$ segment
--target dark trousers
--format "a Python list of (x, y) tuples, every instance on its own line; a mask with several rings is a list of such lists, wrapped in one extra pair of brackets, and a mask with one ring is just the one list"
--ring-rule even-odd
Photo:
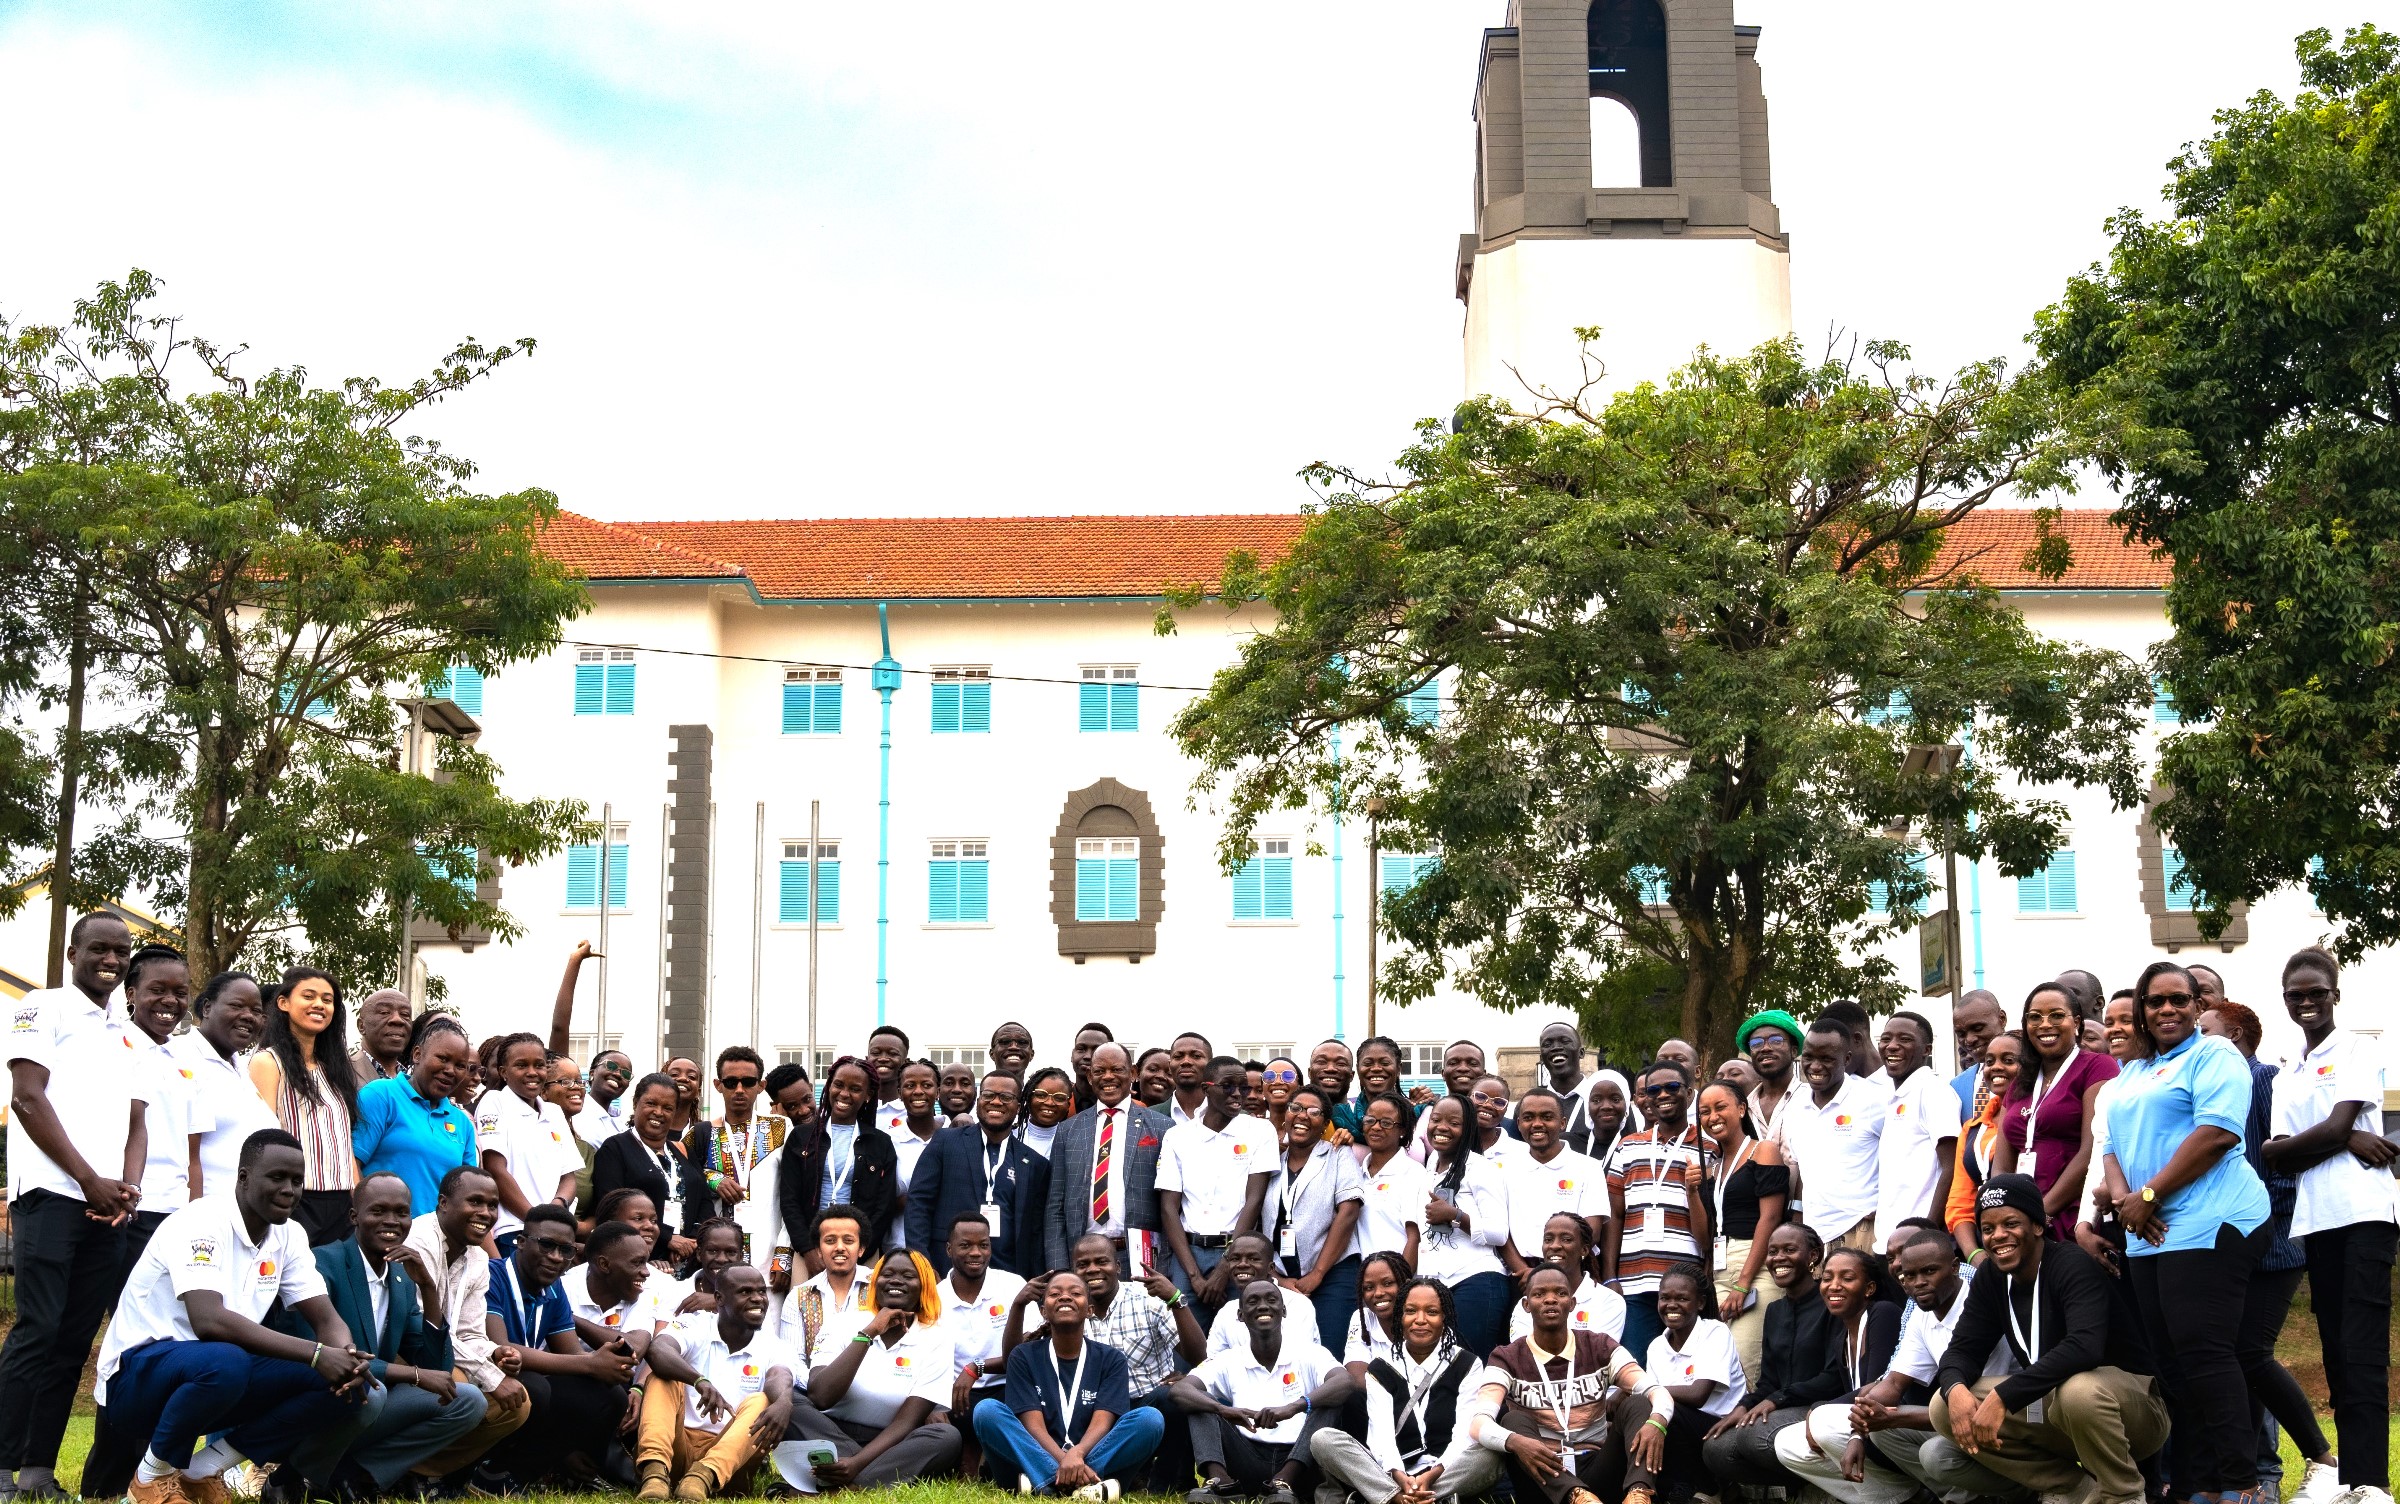
[(2392, 1276), (2400, 1228), (2389, 1222), (2364, 1222), (2313, 1232), (2304, 1240), (2313, 1305), (2321, 1341), (2338, 1443), (2340, 1480), (2347, 1485), (2389, 1489), (2388, 1378), (2390, 1360)]
[[(878, 1490), (946, 1474), (955, 1468), (963, 1448), (963, 1437), (957, 1426), (934, 1420), (916, 1428), (880, 1454), (853, 1478), (849, 1491)], [(843, 1419), (818, 1410), (796, 1386), (785, 1439), (831, 1441), (839, 1458), (851, 1458), (880, 1435), (883, 1427)]]
[[(2303, 1461), (2321, 1456), (2330, 1449), (2309, 1402), (2289, 1371), (2274, 1358), (2275, 1344), (2305, 1269), (2253, 1272), (2236, 1334), (2235, 1356), (2251, 1396), (2253, 1430), (2266, 1434), (2258, 1413), (2262, 1409), (2289, 1434)], [(2260, 1462), (2275, 1454), (2271, 1439), (2260, 1452)]]
[(283, 1462), (308, 1442), (333, 1435), (354, 1436), (366, 1421), (362, 1400), (340, 1398), (307, 1363), (260, 1356), (229, 1342), (158, 1340), (127, 1351), (107, 1385), (108, 1407), (113, 1425), (126, 1434), (143, 1436), (162, 1462), (187, 1466), (201, 1438), (223, 1430), (228, 1443), (245, 1457), (260, 1463)]
[[(1479, 1359), (1506, 1342), (1512, 1286), (1504, 1273), (1486, 1272), (1472, 1275), (1451, 1288), (1460, 1342)], [(1345, 1327), (1349, 1313), (1343, 1312)]]
[(2246, 1490), (2256, 1486), (2256, 1429), (2236, 1345), (2253, 1272), (2271, 1233), (2264, 1223), (2245, 1237), (2229, 1225), (2219, 1226), (2213, 1247), (2128, 1257), (2133, 1290), (2158, 1362), (2158, 1378), (2169, 1406), (2174, 1487), (2184, 1493)]
[(1715, 1487), (1703, 1461), (1703, 1440), (1706, 1433), (1720, 1419), (1693, 1405), (1678, 1405), (1669, 1421), (1664, 1443), (1663, 1468), (1660, 1477), (1660, 1492), (1667, 1497), (1682, 1499), (1701, 1491), (1715, 1492)]
[(121, 1260), (117, 1286), (120, 1292), (129, 1281), (135, 1267), (143, 1256), (154, 1233), (170, 1213), (163, 1211), (152, 1212), (142, 1211), (134, 1214), (123, 1229)]
[[(1506, 1471), (1519, 1504), (1541, 1498), (1560, 1504), (1577, 1488), (1587, 1489), (1606, 1499), (1620, 1497), (1627, 1488), (1654, 1489), (1655, 1476), (1629, 1459), (1624, 1439), (1648, 1420), (1652, 1409), (1646, 1398), (1624, 1396), (1610, 1414), (1599, 1435), (1577, 1443), (1573, 1471), (1561, 1471), (1547, 1480), (1540, 1480), (1511, 1453), (1506, 1460)], [(1511, 1407), (1504, 1410), (1499, 1423), (1509, 1431), (1534, 1437), (1546, 1446), (1556, 1446), (1555, 1435), (1544, 1435), (1532, 1413)]]
[(1327, 1273), (1310, 1299), (1317, 1319), (1319, 1343), (1337, 1357), (1341, 1356), (1347, 1341), (1347, 1328), (1360, 1307), (1360, 1286), (1364, 1260), (1356, 1254), (1340, 1259)]
[(1220, 1463), (1239, 1484), (1261, 1487), (1294, 1460), (1301, 1465), (1290, 1482), (1296, 1494), (1305, 1499), (1316, 1482), (1316, 1470), (1310, 1446), (1316, 1432), (1334, 1423), (1334, 1412), (1308, 1411), (1298, 1437), (1292, 1442), (1270, 1442), (1227, 1423), (1215, 1413), (1193, 1413), (1188, 1416), (1188, 1428), (1195, 1464), (1204, 1474), (1207, 1463)]
[(527, 1369), (517, 1375), (531, 1402), (531, 1415), (524, 1425), (492, 1449), (485, 1459), (487, 1466), (530, 1488), (556, 1473), (569, 1456), (580, 1454), (596, 1466), (621, 1428), (627, 1409), (628, 1386), (576, 1374), (537, 1373)]
[(1783, 1466), (1776, 1453), (1775, 1440), (1781, 1430), (1806, 1420), (1807, 1405), (1790, 1405), (1778, 1409), (1754, 1424), (1734, 1427), (1703, 1443), (1702, 1451), (1705, 1472), (1720, 1484), (1740, 1484), (1764, 1487), (1798, 1488), (1802, 1481)]
[(0, 1351), (0, 1470), (55, 1466), (66, 1423), (93, 1340), (120, 1288), (124, 1229), (91, 1219), (84, 1201), (35, 1188), (16, 1200), (11, 1208), (15, 1266), (17, 1320)]
[(353, 1192), (338, 1190), (303, 1190), (292, 1219), (303, 1228), (312, 1248), (340, 1242), (349, 1237), (354, 1229), (351, 1217)]
[(1647, 1354), (1651, 1342), (1664, 1332), (1663, 1322), (1657, 1312), (1656, 1293), (1652, 1292), (1625, 1295), (1626, 1313), (1621, 1345), (1628, 1354)]

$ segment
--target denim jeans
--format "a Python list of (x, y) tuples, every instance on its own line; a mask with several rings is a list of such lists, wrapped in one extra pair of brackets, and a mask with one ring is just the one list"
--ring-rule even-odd
[[(1018, 1475), (1030, 1480), (1037, 1491), (1047, 1488), (1057, 1475), (1057, 1461), (1034, 1439), (1022, 1420), (998, 1399), (978, 1401), (972, 1413), (973, 1428), (1002, 1487), (1012, 1486)], [(1157, 1410), (1136, 1406), (1118, 1417), (1085, 1459), (1096, 1476), (1114, 1478), (1134, 1492), (1164, 1435), (1164, 1419)]]

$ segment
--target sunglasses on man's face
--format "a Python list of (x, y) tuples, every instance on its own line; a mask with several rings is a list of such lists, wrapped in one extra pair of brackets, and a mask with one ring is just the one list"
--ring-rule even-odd
[(1637, 1094), (1645, 1098), (1670, 1097), (1682, 1094), (1687, 1088), (1680, 1082), (1668, 1082), (1659, 1084), (1645, 1085), (1637, 1088)]
[(718, 1085), (722, 1090), (755, 1090), (761, 1086), (761, 1077), (734, 1077), (732, 1078), (720, 1078)]
[(544, 1254), (562, 1258), (572, 1258), (576, 1250), (576, 1245), (572, 1242), (555, 1239), (532, 1239), (531, 1241), (536, 1250)]

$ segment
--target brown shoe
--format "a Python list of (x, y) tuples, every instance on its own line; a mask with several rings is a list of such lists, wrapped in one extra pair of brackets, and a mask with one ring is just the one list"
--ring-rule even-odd
[(684, 1504), (701, 1504), (710, 1497), (713, 1485), (707, 1473), (703, 1469), (695, 1468), (678, 1481), (673, 1492), (674, 1499)]
[(138, 1476), (129, 1484), (128, 1495), (133, 1504), (190, 1504), (190, 1498), (185, 1489), (186, 1480), (178, 1473), (172, 1473), (154, 1482), (144, 1482)]
[(231, 1494), (223, 1479), (222, 1473), (202, 1479), (183, 1478), (181, 1482), (184, 1495), (193, 1504), (231, 1504)]
[(642, 1461), (637, 1464), (637, 1486), (636, 1499), (643, 1504), (664, 1504), (672, 1496), (671, 1469), (667, 1461)]

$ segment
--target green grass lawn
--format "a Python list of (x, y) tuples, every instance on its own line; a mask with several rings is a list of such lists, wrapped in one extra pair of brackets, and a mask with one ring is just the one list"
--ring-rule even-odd
[[(2317, 1329), (2304, 1282), (2278, 1341), (2278, 1355), (2311, 1399), (2330, 1438), (2333, 1432), (2325, 1408), (2327, 1394)], [(71, 1488), (80, 1475), (92, 1438), (91, 1372), (88, 1365), (75, 1410), (68, 1426), (58, 1468), (59, 1478)], [(992, 1504), (997, 1492), (988, 1485), (950, 1480), (913, 1485), (888, 1491), (882, 1497), (903, 1504)], [(2301, 1481), (2303, 1468), (2287, 1434), (2280, 1445), (2284, 1463), (2283, 1494), (2288, 1499)], [(543, 1501), (595, 1500), (603, 1496), (543, 1495)], [(2392, 1426), (2393, 1454), (2400, 1455), (2400, 1420)], [(2395, 1375), (2396, 1387), (2400, 1387), (2400, 1374)]]

